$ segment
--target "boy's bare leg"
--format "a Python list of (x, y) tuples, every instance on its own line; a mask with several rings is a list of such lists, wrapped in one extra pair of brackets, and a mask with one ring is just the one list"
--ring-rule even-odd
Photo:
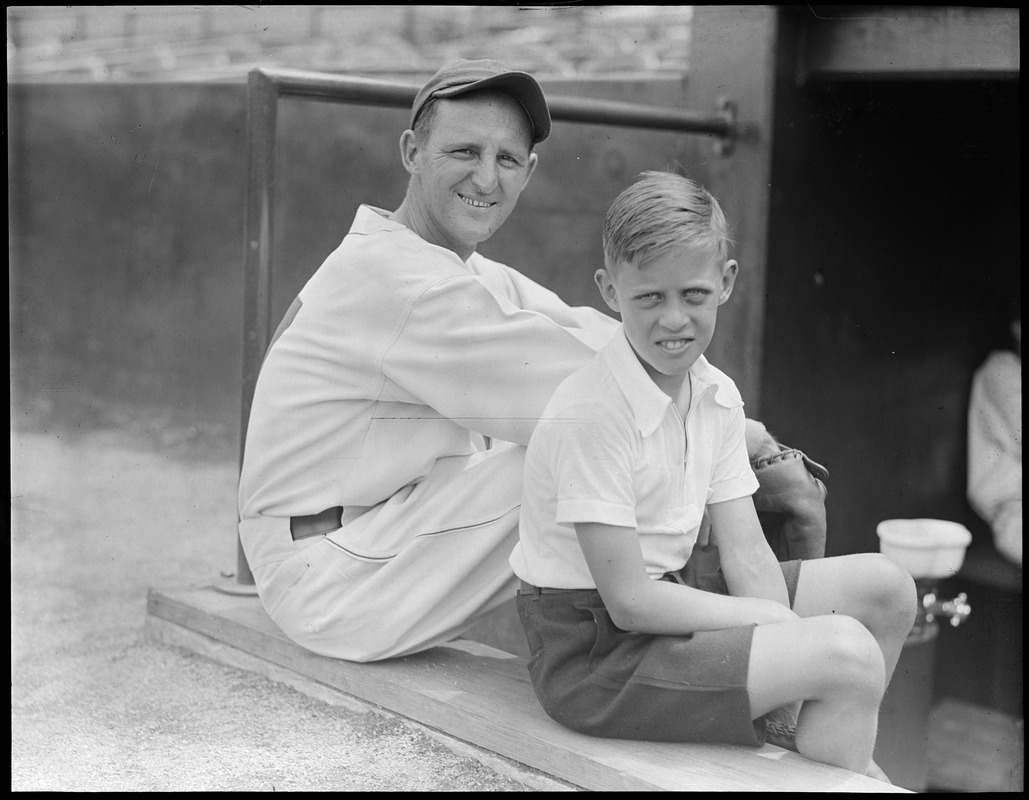
[(865, 626), (852, 618), (840, 615), (828, 615), (756, 627), (754, 633), (748, 675), (748, 689), (752, 713), (755, 717), (799, 700), (803, 701), (797, 722), (796, 748), (805, 757), (882, 779), (886, 779), (872, 761), (877, 729), (878, 714), (885, 684), (883, 656), (878, 644)]
[(917, 595), (913, 579), (905, 570), (880, 554), (866, 553), (802, 562), (793, 609), (798, 616), (841, 615), (852, 617), (864, 625), (879, 644), (884, 659), (886, 686), (890, 681), (906, 639), (912, 628), (917, 604)]
[[(801, 617), (824, 615), (845, 615), (858, 620), (874, 637), (882, 653), (885, 673), (885, 685), (889, 684), (907, 636), (911, 629), (916, 611), (917, 596), (913, 580), (905, 571), (879, 554), (860, 554), (850, 556), (807, 561), (803, 561), (793, 610)], [(889, 780), (871, 759), (865, 773), (881, 780)], [(788, 707), (795, 713), (796, 703)]]

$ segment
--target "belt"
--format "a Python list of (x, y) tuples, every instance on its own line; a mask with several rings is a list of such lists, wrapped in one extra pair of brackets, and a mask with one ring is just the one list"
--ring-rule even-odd
[(297, 541), (318, 535), (322, 535), (340, 528), (343, 508), (336, 506), (313, 515), (293, 517), (290, 520), (290, 529), (293, 540)]

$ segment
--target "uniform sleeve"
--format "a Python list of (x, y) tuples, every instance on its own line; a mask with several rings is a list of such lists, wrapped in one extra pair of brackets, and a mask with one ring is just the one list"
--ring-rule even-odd
[(560, 418), (544, 420), (536, 437), (545, 441), (546, 454), (555, 483), (556, 507), (556, 523), (569, 526), (584, 522), (597, 522), (624, 527), (637, 528), (636, 499), (633, 487), (634, 465), (639, 449), (631, 419), (608, 406), (593, 403), (574, 406), (563, 412)]
[(598, 347), (586, 342), (580, 331), (559, 323), (539, 310), (524, 309), (489, 290), (478, 275), (460, 275), (439, 281), (420, 294), (413, 303), (395, 338), (384, 354), (382, 370), (389, 383), (384, 391), (395, 393), (394, 400), (424, 403), (444, 417), (484, 435), (525, 445), (557, 385), (593, 357)]
[(510, 267), (497, 264), (504, 276), (508, 296), (518, 307), (542, 314), (568, 330), (598, 350), (611, 339), (619, 324), (617, 320), (593, 308), (585, 306), (571, 306), (566, 303), (554, 292), (539, 284)]
[(714, 465), (708, 500), (709, 503), (716, 503), (752, 495), (757, 489), (759, 485), (751, 467), (745, 440), (745, 429), (746, 421), (742, 406), (724, 409), (726, 423), (723, 430), (722, 441), (719, 457)]

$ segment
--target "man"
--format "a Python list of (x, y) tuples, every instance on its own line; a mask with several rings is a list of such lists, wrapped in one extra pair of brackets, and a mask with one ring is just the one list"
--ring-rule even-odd
[[(401, 162), (410, 176), (406, 197), (394, 212), (361, 205), (349, 234), (307, 283), (287, 313), (268, 352), (256, 386), (240, 480), (240, 538), (266, 611), (290, 638), (316, 653), (356, 661), (372, 661), (420, 651), (458, 636), (478, 618), (514, 597), (517, 582), (507, 562), (517, 536), (524, 448), (555, 387), (611, 339), (618, 322), (594, 309), (569, 307), (553, 293), (510, 268), (481, 256), (475, 249), (504, 223), (536, 168), (535, 145), (548, 137), (552, 123), (542, 90), (535, 78), (492, 61), (456, 61), (441, 68), (415, 96), (409, 129), (400, 138)], [(820, 485), (801, 468), (802, 480), (788, 481), (809, 508), (797, 519), (810, 528), (810, 496), (821, 509)], [(791, 510), (778, 494), (774, 510)]]

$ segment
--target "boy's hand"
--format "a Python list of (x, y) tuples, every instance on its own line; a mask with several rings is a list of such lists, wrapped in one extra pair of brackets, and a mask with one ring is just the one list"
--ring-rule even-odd
[[(780, 571), (763, 540), (758, 522), (754, 517), (752, 536), (766, 553), (770, 568), (778, 577), (781, 600), (758, 596), (734, 596), (705, 591), (675, 582), (651, 579), (645, 567), (636, 529), (597, 523), (575, 523), (575, 530), (584, 558), (612, 621), (623, 630), (666, 635), (684, 635), (703, 630), (712, 630), (756, 624), (763, 625), (796, 620), (798, 616), (786, 606), (786, 588)], [(721, 504), (725, 507), (737, 502), (749, 502), (749, 497)]]

